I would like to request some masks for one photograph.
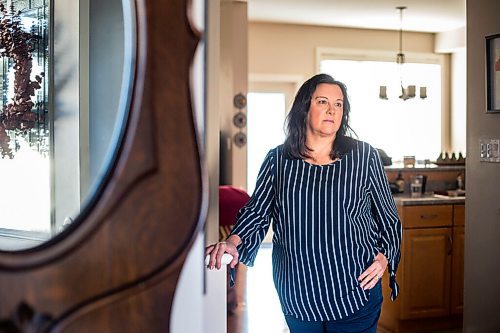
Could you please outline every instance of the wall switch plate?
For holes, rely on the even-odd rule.
[[[489,162],[493,162],[500,163],[500,139],[480,139],[480,161]]]

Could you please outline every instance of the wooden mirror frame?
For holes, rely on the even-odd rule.
[[[168,332],[173,298],[182,265],[193,242],[202,227],[206,209],[206,197],[202,179],[202,168],[191,100],[190,69],[200,36],[190,23],[190,0],[135,0],[137,36],[136,62],[130,109],[118,155],[102,188],[70,228],[54,239],[36,248],[15,252],[0,252],[0,332],[79,331],[98,332]]]

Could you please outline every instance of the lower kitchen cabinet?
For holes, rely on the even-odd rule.
[[[401,267],[404,271],[401,283],[401,318],[406,319],[428,317],[443,316],[449,314],[450,291],[451,259],[452,245],[451,241],[452,235],[451,228],[427,228],[425,229],[409,229],[404,233],[402,257],[404,261]]]
[[[383,276],[384,296],[381,316],[379,322],[379,332],[418,332],[422,330],[436,330],[460,327],[462,323],[463,295],[463,270],[464,222],[463,205],[453,205],[432,205],[398,206],[398,210],[403,226],[403,236],[401,252],[401,260],[397,275],[397,279],[400,287],[400,294],[394,303],[390,299],[390,290],[388,286],[388,273]]]
[[[464,253],[465,235],[464,226],[465,222],[464,205],[455,205],[454,208],[453,241],[453,250],[452,273],[451,298],[451,313],[455,314],[459,314],[463,313],[463,305],[464,269]]]

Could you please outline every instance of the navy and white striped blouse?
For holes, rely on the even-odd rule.
[[[387,257],[392,300],[397,296],[398,290],[395,275],[399,260],[402,229],[384,170],[377,151],[367,143],[356,141],[355,148],[338,160],[327,165],[313,165],[301,159],[288,159],[282,155],[282,145],[270,150],[264,161],[259,173],[255,190],[247,205],[239,211],[237,222],[231,233],[238,235],[242,241],[238,248],[240,262],[252,267],[258,250],[271,222],[273,223],[273,277],[284,314],[308,321],[326,321],[342,319],[356,312],[367,302],[369,291],[361,288],[357,278],[373,261],[379,251]]]

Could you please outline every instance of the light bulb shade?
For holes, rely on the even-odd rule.
[[[420,87],[420,98],[423,99],[427,98],[427,93],[426,88],[427,87],[424,86]]]
[[[416,95],[416,86],[414,85],[409,85],[407,89],[407,93],[410,98],[414,98]]]
[[[379,89],[379,97],[380,99],[384,99],[386,100],[388,99],[387,94],[387,87],[385,86],[380,86]]]

